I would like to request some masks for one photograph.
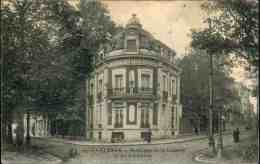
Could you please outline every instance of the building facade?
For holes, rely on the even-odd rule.
[[[45,137],[50,135],[50,122],[48,118],[42,114],[36,113],[31,113],[30,116],[30,126],[29,130],[30,136],[37,137]],[[27,133],[27,114],[24,114],[24,130],[25,128],[24,134],[26,137]]]
[[[142,140],[148,129],[152,132],[152,138],[168,138],[179,134],[180,119],[182,116],[182,108],[180,102],[180,72],[175,63],[175,51],[171,49],[161,42],[157,40],[148,32],[143,29],[136,15],[133,15],[124,29],[112,38],[111,44],[103,45],[99,53],[95,59],[95,70],[90,78],[86,80],[86,132],[87,139],[95,141],[112,142]]]

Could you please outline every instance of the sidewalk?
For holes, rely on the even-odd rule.
[[[249,136],[246,134],[244,134],[243,137],[241,136],[242,139],[241,139],[240,143],[234,143],[233,140],[232,140],[224,145],[224,149],[223,156],[220,160],[216,157],[210,157],[210,155],[208,153],[208,148],[206,149],[204,149],[194,154],[194,160],[200,163],[211,164],[254,164],[257,162],[247,162],[243,160],[242,159],[241,155],[239,156],[237,155],[235,151],[237,148],[238,144],[240,144],[247,141],[249,139],[250,141],[250,136]]]
[[[17,152],[5,152],[2,154],[1,155],[1,164],[59,164],[63,161],[56,157],[44,152],[40,151],[36,152],[29,152],[25,153]]]
[[[142,141],[131,142],[113,143],[107,143],[103,142],[103,143],[98,142],[84,141],[80,141],[65,139],[60,138],[48,137],[41,138],[41,137],[36,138],[34,139],[47,140],[69,144],[83,146],[126,146],[145,145],[152,145],[167,144],[178,143],[187,142],[195,140],[199,140],[206,139],[209,137],[206,135],[189,135],[185,134],[187,135],[181,135],[177,137],[173,138],[165,139],[155,139],[150,143],[149,143]],[[223,134],[229,134],[232,132],[226,132]]]
[[[145,145],[151,145],[166,144],[177,143],[186,142],[194,140],[206,139],[208,137],[204,135],[200,135],[198,136],[188,136],[180,137],[165,139],[160,139],[152,140],[152,142],[148,144],[148,143],[144,141],[128,142],[115,143],[101,142],[83,141],[81,141],[65,139],[50,137],[46,137],[42,138],[40,137],[34,139],[36,139],[53,141],[58,142],[62,142],[62,143],[75,145],[82,146],[126,146]]]

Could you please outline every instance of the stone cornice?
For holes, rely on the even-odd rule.
[[[143,59],[154,60],[160,63],[162,63],[163,66],[165,64],[175,70],[176,72],[180,72],[180,69],[171,63],[168,58],[164,57],[153,51],[148,50],[144,49],[142,49],[138,52],[134,53],[132,52],[130,53],[123,50],[121,50],[113,51],[106,55],[104,59],[96,63],[96,67],[99,67],[103,65],[104,64],[108,64],[108,63],[116,60],[125,59],[130,59],[128,58],[134,59],[132,58],[139,59]]]

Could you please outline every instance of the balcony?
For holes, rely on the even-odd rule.
[[[116,88],[108,89],[108,96],[111,98],[115,98],[130,97],[128,98],[133,97],[150,98],[155,97],[155,95],[152,88],[146,88],[140,87],[142,88]]]
[[[140,127],[143,128],[150,128],[150,124],[147,122],[141,122]]]
[[[114,128],[123,128],[123,123],[115,123],[114,126]]]
[[[140,57],[149,59],[153,58],[152,59],[163,61],[169,64],[174,64],[175,58],[174,60],[175,53],[174,53],[171,55],[162,55],[160,52],[160,50],[155,50],[144,48],[138,49],[138,51],[132,52],[130,52],[126,49],[122,49],[124,48],[116,50],[115,50],[105,53],[105,55],[103,54],[98,55],[95,60],[96,65],[102,64],[105,61],[118,58],[119,59],[124,58],[128,58],[133,56],[137,58]]]

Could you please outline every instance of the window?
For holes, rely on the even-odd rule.
[[[114,103],[113,105],[114,121],[115,121],[114,123],[114,127],[117,128],[122,128],[123,126],[123,111],[124,107],[123,103]]]
[[[115,110],[115,128],[118,128],[123,127],[123,110],[121,109],[117,109],[119,110]]]
[[[100,141],[102,138],[102,132],[98,132],[98,137]]]
[[[172,89],[171,87],[172,91],[172,95],[175,95],[175,82],[176,81],[172,80]]]
[[[97,116],[98,124],[102,124],[102,105],[101,103],[97,109]]]
[[[137,50],[137,44],[135,39],[131,39],[127,40],[127,50],[132,52],[136,52]]]
[[[108,109],[107,107],[108,111],[108,125],[112,125],[112,104],[110,103],[108,103]]]
[[[129,85],[130,91],[129,89],[131,95],[132,94],[134,93],[135,83],[135,74],[134,70],[131,70],[129,73]]]
[[[164,50],[161,46],[160,51],[161,56],[165,55],[164,54]]]
[[[115,75],[115,88],[123,88],[123,75]]]
[[[130,88],[134,88],[135,76],[134,78],[135,75],[133,70],[132,69],[129,73],[129,84]]]
[[[148,74],[142,74],[141,77],[141,88],[144,89],[150,88],[150,75]]]
[[[163,104],[162,108],[163,116],[165,114],[166,106],[167,105]]]
[[[145,104],[147,103],[143,104],[142,103],[141,110],[141,128],[149,128],[150,124],[149,126],[149,104]]]
[[[98,89],[97,98],[98,102],[102,101],[102,96],[103,86],[102,82],[103,84],[102,79],[101,79],[99,80],[98,81],[98,86],[96,87],[98,87],[97,91]]]
[[[174,107],[172,107],[171,115],[172,113],[171,120],[171,128],[174,128]]]
[[[157,106],[158,108],[157,104],[154,104],[153,115],[153,125],[157,125],[158,119],[158,111]]]
[[[171,96],[172,92],[172,81],[170,81],[169,86],[170,84],[169,89],[169,93]]]
[[[129,120],[130,122],[134,122],[135,120],[135,105],[130,105],[129,108]]]
[[[167,84],[166,77],[167,76],[163,75],[163,91],[167,91]]]
[[[102,92],[102,80],[101,78],[98,82],[98,92]]]
[[[93,82],[90,86],[90,95],[93,95],[94,87]]]

